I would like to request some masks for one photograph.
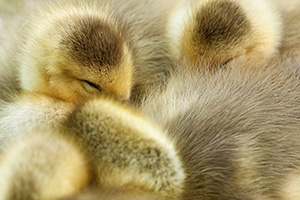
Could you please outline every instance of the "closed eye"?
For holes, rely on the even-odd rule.
[[[220,65],[220,67],[222,67],[226,66],[229,62],[233,60],[233,58],[230,59]]]
[[[85,83],[91,87],[100,91],[101,91],[101,90],[100,86],[97,85],[89,81],[85,80],[84,81]]]

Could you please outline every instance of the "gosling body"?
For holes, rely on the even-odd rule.
[[[165,91],[154,95],[144,102],[142,106],[144,113],[163,129],[167,131],[175,141],[176,147],[184,163],[184,168],[187,174],[184,193],[182,200],[220,199],[249,200],[258,200],[262,199],[273,200],[278,199],[287,200],[300,198],[298,174],[300,169],[299,124],[300,107],[299,100],[300,87],[299,82],[300,59],[291,59],[259,63],[245,63],[241,66],[240,62],[233,62],[224,69],[214,73],[202,73],[182,71],[173,75]],[[185,68],[186,66],[179,66],[177,68]]]
[[[71,140],[65,138],[54,131],[32,131],[27,134],[24,134],[20,140],[15,140],[5,152],[1,154],[0,171],[0,182],[2,186],[0,190],[0,197],[4,200],[20,200],[61,199],[80,193],[85,185],[89,183],[89,169],[85,159],[82,153]]]
[[[61,125],[50,129],[39,126],[28,130],[19,130],[22,134],[7,142],[5,148],[1,151],[0,174],[6,174],[0,178],[0,182],[7,183],[5,187],[0,188],[2,200],[25,199],[31,200],[48,199],[96,199],[107,199],[111,200],[120,199],[124,200],[133,198],[147,200],[177,200],[180,196],[184,187],[185,172],[172,140],[168,138],[167,134],[146,119],[143,114],[127,105],[108,97],[103,97],[88,101],[69,115],[66,120],[60,119]],[[33,110],[29,107],[24,106],[18,110]],[[60,186],[59,190],[53,189],[57,186],[56,181],[58,181]],[[52,102],[48,103],[54,105],[58,102]],[[67,155],[69,159],[62,159]],[[49,113],[51,117],[54,113]],[[33,187],[24,187],[28,185]]]

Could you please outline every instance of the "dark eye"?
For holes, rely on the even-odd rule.
[[[232,58],[228,60],[227,61],[222,63],[220,66],[221,67],[222,67],[226,66],[229,62],[233,60],[233,58]]]
[[[101,88],[97,85],[89,81],[87,81],[85,80],[84,82],[91,87],[100,91],[101,91]]]

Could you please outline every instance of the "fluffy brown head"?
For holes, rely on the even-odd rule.
[[[68,55],[75,61],[79,63],[84,66],[91,67],[95,68],[100,71],[106,67],[118,65],[121,62],[123,46],[124,39],[116,30],[104,21],[98,18],[95,18],[91,16],[82,16],[84,17],[76,18],[74,24],[69,26],[69,30],[66,30],[67,34],[61,41],[61,47],[63,52],[66,48],[68,51]],[[61,21],[62,25],[64,25],[64,21]]]
[[[190,56],[193,61],[200,57],[206,57],[211,58],[218,62],[222,59],[226,60],[235,56],[233,53],[243,45],[245,37],[250,32],[251,28],[250,23],[240,6],[234,3],[227,1],[212,1],[199,9],[195,15],[195,25],[189,29],[184,33],[183,39],[188,41],[182,45],[186,54]]]
[[[275,52],[280,40],[280,20],[274,7],[274,5],[267,0],[244,1],[236,0],[209,0],[205,1],[197,1],[194,3],[179,6],[171,17],[168,28],[174,30],[168,30],[173,48],[173,55],[178,59],[186,59],[192,63],[202,63],[209,64],[214,67],[220,66],[228,61],[243,55],[249,55],[253,53],[261,54],[265,56],[269,56]]]
[[[74,102],[80,102],[84,100],[88,97],[103,93],[107,93],[122,99],[129,99],[132,82],[133,66],[129,45],[126,43],[125,34],[121,25],[116,22],[115,17],[108,13],[108,8],[97,3],[89,4],[86,2],[77,2],[77,3],[65,5],[53,5],[46,8],[45,13],[40,13],[37,17],[32,19],[32,23],[28,27],[28,35],[25,39],[24,49],[21,55],[21,84],[23,89],[31,91],[45,93],[63,100]]]

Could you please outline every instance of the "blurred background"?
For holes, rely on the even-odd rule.
[[[19,14],[25,5],[26,4],[27,4],[32,0],[0,0],[0,39],[0,43],[3,43],[5,41],[1,41],[1,39],[3,40],[8,33],[13,30],[16,24],[15,22],[19,16]]]
[[[5,15],[13,15],[19,11],[22,7],[25,0],[0,0],[0,13],[2,17],[5,17]]]
[[[14,26],[16,26],[16,23],[14,22],[20,18],[20,13],[24,10],[28,9],[41,0],[0,0],[0,39],[4,37],[9,31],[13,30]]]

